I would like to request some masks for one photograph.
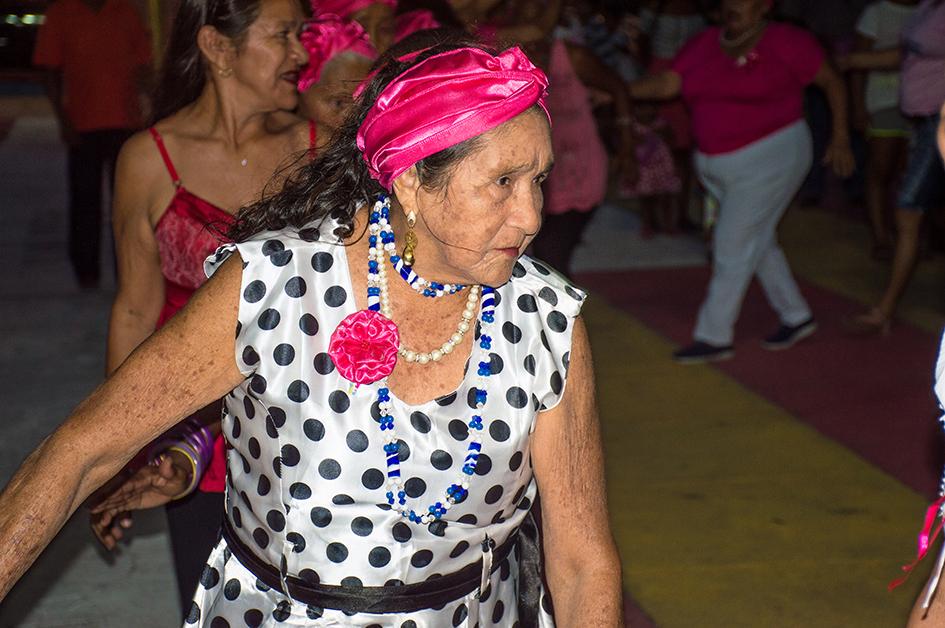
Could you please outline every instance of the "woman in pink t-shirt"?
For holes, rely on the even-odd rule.
[[[825,61],[823,52],[812,36],[796,27],[765,21],[771,0],[722,0],[723,26],[707,29],[692,39],[679,53],[668,70],[639,80],[631,84],[631,94],[638,99],[667,99],[681,95],[690,110],[697,149],[695,164],[701,182],[720,204],[720,214],[713,237],[713,275],[695,327],[693,344],[674,353],[677,362],[690,363],[725,359],[733,355],[733,330],[750,278],[757,276],[781,322],[779,329],[764,339],[763,347],[774,350],[787,348],[816,330],[815,321],[792,276],[776,236],[777,225],[811,166],[812,154],[810,133],[803,118],[802,97],[804,88],[812,82],[825,89],[833,112],[835,132],[824,159],[842,176],[848,176],[854,168],[847,130],[845,90],[840,79]]]

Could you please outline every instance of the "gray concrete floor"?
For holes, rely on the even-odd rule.
[[[71,409],[100,382],[104,368],[105,337],[113,280],[109,275],[100,291],[80,292],[76,286],[66,256],[65,158],[53,120],[48,117],[18,117],[9,137],[0,144],[0,378],[4,411],[0,421],[0,485],[5,484],[27,453],[65,418]],[[80,510],[0,607],[0,628],[94,627],[99,628],[160,628],[180,625],[163,512],[159,510],[137,515],[133,540],[112,557],[99,549],[89,530],[87,512]]]

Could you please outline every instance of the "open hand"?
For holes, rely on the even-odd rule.
[[[842,178],[846,178],[853,174],[855,167],[855,160],[848,141],[831,141],[826,150],[823,160],[824,165],[831,166],[835,174]]]

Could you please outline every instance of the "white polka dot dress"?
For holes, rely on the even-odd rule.
[[[466,498],[431,525],[412,524],[387,505],[384,455],[377,403],[377,384],[353,387],[337,373],[327,352],[331,333],[344,318],[356,310],[344,248],[327,223],[320,229],[264,233],[249,242],[224,247],[206,263],[209,273],[236,249],[244,261],[235,359],[247,380],[226,397],[223,431],[228,443],[227,519],[235,535],[260,558],[287,574],[310,583],[356,588],[416,583],[454,572],[483,558],[482,542],[486,535],[500,545],[520,526],[537,494],[529,456],[529,436],[541,411],[559,402],[566,382],[573,324],[585,295],[560,276],[524,256],[515,266],[512,279],[498,289],[490,350],[475,344],[463,382],[454,393],[412,407],[391,395],[400,445],[400,468],[408,498],[417,509],[442,500],[447,487],[455,481],[466,457],[478,362],[487,360],[492,374],[485,379],[489,400],[479,413],[483,416],[482,452]],[[259,582],[221,540],[210,556],[185,625],[216,628],[270,626],[342,626],[406,628],[516,626],[518,567],[514,552],[492,572],[487,594],[478,600],[475,591],[440,608],[415,612],[354,615],[293,600]],[[539,625],[553,626],[549,601],[543,590]]]

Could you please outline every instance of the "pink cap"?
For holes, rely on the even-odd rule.
[[[330,13],[344,17],[348,17],[352,14],[364,8],[376,3],[385,4],[393,8],[397,7],[397,0],[310,0],[313,13],[313,15],[317,16],[323,13]]]
[[[544,103],[548,85],[548,77],[516,46],[495,56],[479,48],[461,48],[431,56],[405,71],[385,87],[363,121],[357,135],[357,143],[372,175],[385,189],[390,190],[394,179],[424,158],[495,128],[537,104],[548,114]]]
[[[442,26],[435,18],[432,12],[428,10],[415,10],[396,16],[395,24],[395,34],[394,41],[398,42],[413,33],[422,30],[434,29]]]
[[[300,38],[302,44],[308,52],[309,62],[299,75],[298,90],[303,92],[318,82],[324,65],[336,55],[343,52],[352,51],[375,60],[378,55],[363,27],[355,21],[341,18],[332,14],[323,14],[308,21]]]

